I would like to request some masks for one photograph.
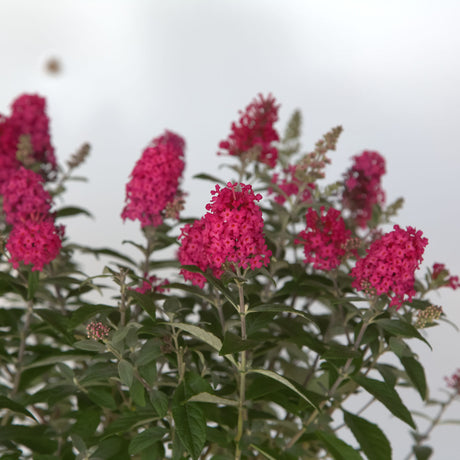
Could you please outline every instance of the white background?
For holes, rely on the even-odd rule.
[[[194,174],[204,171],[225,176],[227,170],[216,170],[222,159],[216,156],[218,142],[228,135],[230,124],[257,93],[272,92],[281,104],[279,130],[283,130],[288,117],[296,107],[304,114],[303,142],[307,150],[331,127],[342,124],[345,129],[327,173],[335,181],[350,164],[350,157],[365,149],[378,150],[388,161],[383,183],[389,203],[401,195],[407,200],[397,223],[421,229],[430,241],[425,257],[426,264],[445,262],[453,273],[460,273],[458,196],[460,189],[459,135],[460,105],[460,1],[367,1],[171,0],[167,1],[119,0],[0,0],[0,113],[9,114],[9,104],[23,92],[35,92],[47,97],[53,140],[61,164],[86,140],[94,147],[90,158],[80,172],[89,178],[89,184],[72,184],[65,203],[87,207],[96,219],[79,218],[67,221],[69,238],[88,245],[121,248],[122,239],[142,240],[137,222],[122,223],[120,217],[128,175],[148,142],[167,128],[183,135],[187,142],[187,167],[184,188],[189,192],[187,215],[202,215],[211,185],[191,179]],[[420,352],[434,396],[442,396],[443,378],[460,366],[459,349],[460,334],[446,324],[428,334],[435,350],[431,353],[426,346],[412,344]],[[395,460],[405,457],[410,443],[406,427],[374,405],[371,411],[392,441]],[[459,426],[438,428],[432,436],[436,459],[457,459]],[[459,293],[447,290],[434,302],[443,304],[449,318],[460,325]],[[62,72],[54,76],[44,71],[45,61],[54,56],[62,62]],[[416,397],[405,400],[411,408],[421,408]],[[458,415],[460,406],[456,402],[448,416]]]

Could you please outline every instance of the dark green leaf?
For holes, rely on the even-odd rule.
[[[50,454],[54,453],[58,447],[57,442],[51,439],[49,435],[45,435],[46,427],[44,426],[30,426],[10,425],[8,426],[3,426],[0,431],[0,443],[7,441],[11,441],[18,444],[25,446],[37,453]]]
[[[364,453],[369,459],[376,460],[392,460],[392,451],[390,443],[384,434],[377,425],[344,410],[344,420],[359,443]]]
[[[216,184],[220,184],[224,185],[226,184],[225,181],[222,180],[211,175],[203,173],[201,173],[193,176],[193,178],[198,179],[200,179],[210,181]]]
[[[160,427],[154,427],[145,430],[134,437],[131,441],[129,445],[129,455],[135,455],[143,451],[153,445],[156,441],[161,440],[166,432],[166,430]]]
[[[182,443],[194,460],[198,459],[206,441],[206,420],[202,412],[197,403],[186,403],[173,407],[172,412],[176,427],[176,431]]]
[[[224,338],[222,347],[219,353],[221,356],[229,354],[235,353],[249,349],[253,349],[257,346],[258,342],[254,340],[243,340],[237,335],[230,332],[226,332]]]
[[[419,362],[418,360],[413,357],[400,357],[400,360],[408,376],[421,396],[422,400],[425,400],[427,395],[427,386],[425,374],[423,366]]]
[[[416,338],[424,342],[431,348],[431,346],[428,342],[418,331],[414,326],[405,321],[398,319],[391,319],[383,318],[375,321],[375,323],[382,327],[386,331],[393,335],[401,337],[412,338]]]
[[[428,460],[431,456],[433,452],[432,448],[428,446],[414,446],[413,449],[414,455],[415,453],[416,460]]]
[[[354,380],[383,404],[386,406],[389,411],[413,428],[417,429],[411,414],[402,401],[395,389],[388,385],[387,383],[368,378],[360,374],[357,374],[350,377]]]
[[[35,420],[36,420],[32,413],[29,412],[25,407],[18,403],[10,399],[5,396],[0,395],[0,409],[8,409],[14,412],[22,414]]]
[[[149,395],[153,407],[157,413],[159,417],[165,417],[167,413],[169,404],[168,398],[166,394],[158,390],[152,390]]]
[[[74,216],[82,214],[87,216],[90,217],[94,217],[88,211],[82,208],[73,206],[69,206],[58,209],[56,212],[56,217],[58,218]]]
[[[335,460],[362,460],[362,458],[358,451],[357,451],[352,447],[347,444],[343,441],[332,434],[319,431],[314,432],[320,441],[321,440],[325,447],[328,452],[332,455]]]

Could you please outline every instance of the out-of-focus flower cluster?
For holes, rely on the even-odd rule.
[[[356,266],[352,269],[351,274],[354,279],[352,286],[359,290],[364,290],[377,295],[386,294],[391,298],[390,305],[400,307],[404,301],[410,302],[415,294],[414,283],[414,273],[423,259],[424,248],[428,243],[428,239],[422,236],[422,232],[408,226],[405,231],[395,224],[393,231],[385,234],[380,238],[374,241],[367,250],[366,256],[357,260]]]
[[[0,193],[3,197],[3,211],[5,220],[12,228],[5,247],[10,253],[10,261],[15,269],[22,262],[27,265],[32,265],[32,270],[42,271],[44,266],[56,258],[59,254],[65,227],[55,225],[54,220],[55,216],[50,212],[52,205],[51,195],[44,189],[44,179],[51,179],[56,169],[54,150],[50,142],[49,121],[45,111],[45,99],[35,95],[22,95],[12,105],[12,115],[8,117],[0,117]],[[28,169],[24,166],[36,169]]]
[[[123,219],[140,220],[142,227],[162,225],[164,217],[177,217],[181,207],[183,193],[178,189],[184,168],[184,154],[185,142],[182,137],[167,130],[162,136],[155,138],[142,154],[141,158],[137,162],[131,174],[131,178],[126,187],[126,204],[121,215]],[[168,216],[165,215],[168,209]]]
[[[256,203],[263,197],[254,193],[250,185],[230,183],[222,189],[218,184],[212,193],[213,197],[206,207],[208,211],[203,218],[183,227],[179,238],[181,245],[179,252],[179,260],[182,265],[195,265],[204,271],[210,267],[215,277],[220,278],[226,267],[230,269],[235,266],[253,269],[268,265],[271,253],[266,244],[263,232],[263,224],[262,211]],[[205,277],[199,273],[194,273],[182,268],[181,273],[186,279],[199,286],[204,287]]]
[[[457,369],[457,370],[453,375],[449,377],[445,377],[446,382],[447,386],[451,388],[459,395],[460,395],[460,369]]]
[[[135,288],[135,291],[143,294],[151,292],[163,293],[168,290],[167,286],[170,282],[166,279],[162,280],[154,275],[149,276],[145,275],[145,279],[143,281],[141,286]]]
[[[246,107],[245,111],[240,111],[241,116],[238,123],[233,122],[231,126],[231,132],[227,139],[220,142],[219,147],[223,152],[233,156],[242,157],[253,154],[261,162],[271,167],[276,165],[278,154],[278,149],[272,144],[279,140],[279,136],[273,125],[278,119],[278,106],[273,96],[269,95],[266,98],[259,93],[259,97],[255,99]]]
[[[449,271],[444,264],[434,263],[432,270],[432,274],[431,276],[433,281],[435,281],[436,285],[441,286],[447,286],[455,290],[460,286],[459,276],[451,276]]]
[[[18,152],[20,143],[24,144],[24,138],[28,139],[30,146],[29,159],[22,156],[21,160],[29,166],[37,165],[44,178],[49,179],[53,178],[57,168],[54,150],[50,140],[49,127],[49,120],[46,114],[46,103],[45,99],[37,95],[24,94],[16,99],[11,106],[12,112],[9,117],[0,115],[0,184],[4,182],[12,172],[20,168],[21,162],[18,158]]]
[[[339,211],[333,208],[329,208],[326,213],[324,207],[321,207],[319,213],[312,208],[309,208],[306,214],[306,229],[299,233],[299,238],[294,241],[295,244],[303,244],[305,257],[304,262],[307,264],[312,264],[314,268],[329,271],[339,266],[347,251],[347,244],[351,237],[351,231],[346,229],[344,221]]]
[[[300,195],[298,199],[302,202],[308,202],[311,198],[315,186],[314,182],[306,183],[298,172],[301,172],[301,167],[298,165],[290,165],[283,170],[283,177],[278,173],[273,174],[272,179],[272,183],[277,185],[281,192],[274,197],[275,202],[279,204],[284,204],[287,198],[287,197]],[[269,189],[269,193],[274,193],[273,189]]]
[[[359,227],[365,228],[372,216],[373,206],[377,204],[383,204],[385,200],[385,194],[381,186],[381,178],[385,172],[385,160],[378,152],[370,151],[364,151],[361,155],[354,156],[354,164],[345,174],[344,180],[345,188],[343,194],[343,207],[351,212],[351,216]]]

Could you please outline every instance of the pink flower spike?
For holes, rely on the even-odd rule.
[[[351,212],[351,216],[361,228],[365,228],[372,216],[372,209],[375,204],[383,204],[385,200],[385,194],[380,183],[382,174],[385,174],[385,160],[378,152],[370,151],[364,151],[362,154],[354,157],[354,164],[345,174],[344,180],[345,186],[342,199],[344,208]]]
[[[226,140],[220,142],[219,146],[222,151],[218,154],[222,154],[225,152],[230,155],[239,157],[251,151],[256,151],[258,161],[259,161],[271,167],[275,166],[277,161],[278,153],[277,149],[271,144],[279,140],[279,136],[273,125],[278,119],[278,106],[274,98],[270,93],[265,99],[262,94],[258,94],[259,99],[255,98],[246,108],[244,112],[240,111],[240,118],[238,123],[234,122],[231,126],[231,133]]]
[[[131,178],[126,187],[126,204],[121,215],[122,219],[139,220],[142,226],[158,226],[162,224],[165,217],[177,217],[182,203],[183,195],[179,188],[180,182],[185,164],[183,159],[185,143],[182,137],[167,130],[162,136],[155,138],[152,142],[144,151],[141,157],[137,162],[131,174]]]

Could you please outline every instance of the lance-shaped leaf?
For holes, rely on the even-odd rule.
[[[385,405],[390,412],[416,430],[416,427],[411,414],[407,408],[403,403],[396,390],[386,383],[366,377],[361,374],[357,374],[350,377],[383,404]]]
[[[367,457],[373,460],[392,460],[392,451],[390,443],[384,434],[376,424],[370,422],[365,419],[350,413],[344,410],[344,420],[346,424],[350,429]]]
[[[360,454],[354,448],[347,444],[343,441],[332,434],[319,431],[316,431],[315,433],[319,440],[323,443],[325,448],[332,456],[336,460],[363,460]]]
[[[187,324],[183,323],[164,323],[171,326],[176,327],[187,332],[197,338],[201,340],[209,345],[218,352],[220,352],[222,345],[222,341],[218,337],[211,333],[197,326]],[[236,363],[234,359],[231,355],[225,355],[225,359],[226,358],[236,366]]]
[[[312,406],[316,408],[316,407],[304,393],[300,386],[295,386],[291,381],[284,377],[272,371],[264,369],[250,369],[247,373],[255,373],[260,374],[273,379],[277,381],[294,392]]]

